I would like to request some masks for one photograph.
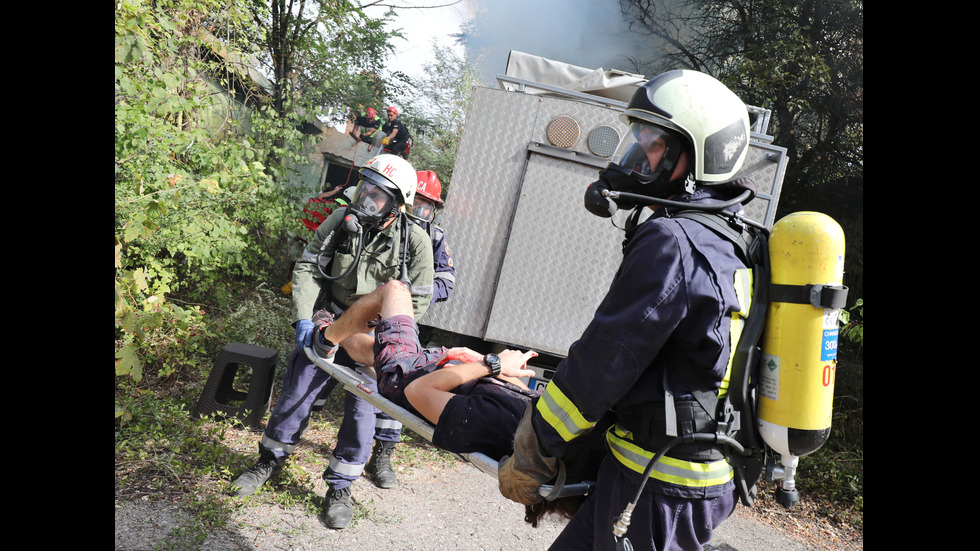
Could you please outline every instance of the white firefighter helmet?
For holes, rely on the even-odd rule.
[[[706,74],[690,70],[673,70],[654,77],[634,93],[621,119],[633,128],[622,141],[612,159],[626,153],[630,134],[634,134],[647,123],[679,132],[693,145],[693,176],[697,183],[711,185],[732,181],[744,162],[749,146],[749,127],[748,112],[744,103],[721,82]]]
[[[363,178],[370,180],[393,191],[401,203],[412,206],[417,185],[416,172],[409,162],[395,155],[389,154],[382,154],[374,157],[362,166],[360,172]]]

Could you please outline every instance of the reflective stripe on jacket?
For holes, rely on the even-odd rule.
[[[624,258],[609,290],[580,339],[574,343],[538,402],[532,421],[545,453],[560,458],[568,443],[592,426],[606,411],[625,411],[665,400],[665,379],[676,399],[691,399],[691,391],[727,391],[733,339],[740,332],[743,314],[748,312],[747,269],[736,253],[733,245],[697,221],[663,216],[662,210],[638,226],[624,248]],[[654,491],[692,497],[713,497],[731,489],[731,470],[726,461],[699,463],[668,458],[651,475]],[[642,472],[657,450],[644,450],[629,440],[629,434],[613,427],[606,435],[616,461],[631,472]],[[690,200],[713,200],[714,190],[698,191]]]

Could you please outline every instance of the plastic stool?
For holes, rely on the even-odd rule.
[[[204,389],[194,410],[194,415],[198,417],[211,414],[219,414],[223,416],[234,416],[242,420],[247,426],[256,427],[269,409],[274,379],[277,350],[238,342],[234,342],[227,345],[219,352]],[[240,366],[249,366],[252,372],[247,392],[236,391],[232,386]],[[244,401],[239,406],[231,403]]]

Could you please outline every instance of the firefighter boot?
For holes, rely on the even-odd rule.
[[[325,496],[323,506],[324,510],[323,514],[325,523],[329,528],[338,529],[343,529],[351,522],[353,515],[353,508],[351,502],[351,488],[349,486],[339,489],[335,489],[329,486]]]
[[[238,477],[232,484],[233,490],[238,498],[250,495],[256,491],[270,478],[281,471],[284,460],[278,461],[270,456],[263,457],[261,454],[258,462]]]
[[[367,473],[372,475],[375,485],[383,489],[388,489],[394,487],[397,482],[396,475],[392,468],[390,462],[397,442],[391,442],[376,440],[372,455],[365,467]]]

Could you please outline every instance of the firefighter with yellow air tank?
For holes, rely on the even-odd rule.
[[[752,182],[737,177],[750,145],[747,106],[718,80],[697,71],[677,70],[655,76],[634,93],[621,119],[630,126],[605,169],[585,193],[585,207],[594,214],[608,218],[618,209],[634,209],[626,228],[622,260],[607,293],[580,338],[572,344],[543,394],[530,405],[515,434],[514,455],[499,462],[498,481],[502,495],[531,507],[540,503],[539,488],[563,477],[565,452],[612,412],[616,420],[604,435],[609,450],[595,474],[595,487],[551,548],[565,550],[619,549],[698,550],[711,539],[713,530],[732,513],[739,497],[748,502],[760,468],[744,458],[763,446],[757,439],[754,398],[748,398],[746,367],[756,365],[758,336],[764,323],[767,330],[786,321],[783,302],[814,291],[813,281],[777,281],[778,266],[773,263],[773,283],[784,284],[787,295],[768,299],[766,240],[746,239],[761,232],[743,216],[742,206],[755,196]],[[821,427],[793,425],[797,421],[779,414],[763,393],[758,411],[760,427],[769,422],[769,434],[784,434],[783,460],[810,452],[795,448],[799,429],[822,431]],[[839,300],[833,278],[806,306],[825,319]],[[836,352],[836,328],[820,332],[821,347]],[[776,362],[789,360],[763,345]],[[773,388],[783,389],[785,382],[775,381]],[[829,351],[821,360],[832,365]]]

